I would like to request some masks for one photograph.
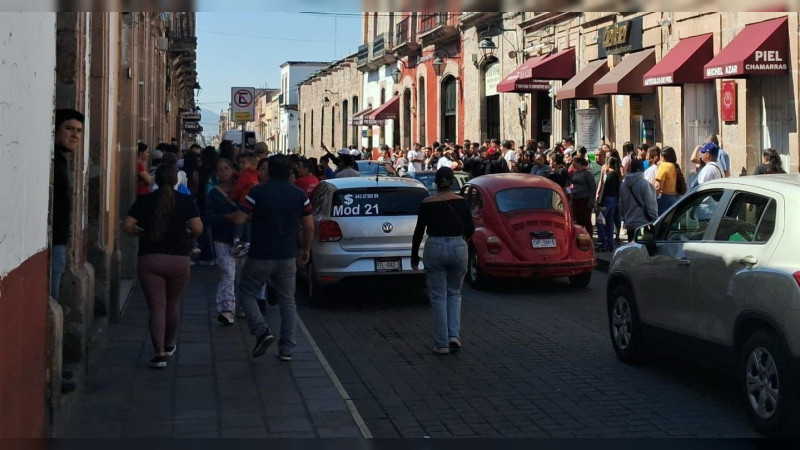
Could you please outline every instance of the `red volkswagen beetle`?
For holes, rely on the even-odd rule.
[[[484,289],[493,278],[545,278],[568,277],[573,286],[584,287],[588,284],[596,264],[592,239],[584,228],[573,223],[568,200],[564,191],[559,185],[542,176],[512,173],[480,176],[469,181],[461,191],[470,206],[476,230],[470,241],[467,279],[475,289]]]

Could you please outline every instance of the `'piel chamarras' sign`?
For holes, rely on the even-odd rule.
[[[785,17],[748,25],[714,58],[704,66],[704,75],[705,79],[722,78],[732,78],[753,75],[774,75],[785,74],[789,72],[789,62],[791,57],[789,51],[788,18]]]

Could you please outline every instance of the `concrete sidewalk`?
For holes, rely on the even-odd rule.
[[[108,343],[100,363],[90,369],[88,379],[61,437],[363,437],[369,433],[347,395],[320,355],[303,325],[298,326],[293,362],[278,362],[277,345],[273,343],[265,356],[254,360],[249,356],[255,339],[248,332],[245,319],[239,319],[233,327],[226,327],[218,322],[214,299],[218,277],[216,268],[194,266],[182,309],[182,322],[176,354],[170,358],[168,368],[158,370],[147,367],[146,362],[153,354],[147,326],[147,309],[141,290],[137,288],[122,321],[110,327]],[[268,306],[268,320],[275,336],[279,330],[277,307]]]

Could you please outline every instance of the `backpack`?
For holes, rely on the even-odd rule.
[[[687,191],[687,185],[686,180],[679,166],[675,164],[677,176],[676,181],[676,193],[679,195],[684,195]]]

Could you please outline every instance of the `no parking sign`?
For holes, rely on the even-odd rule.
[[[254,120],[255,100],[255,88],[249,87],[233,87],[231,90],[231,104],[232,114],[234,122],[249,122]]]

